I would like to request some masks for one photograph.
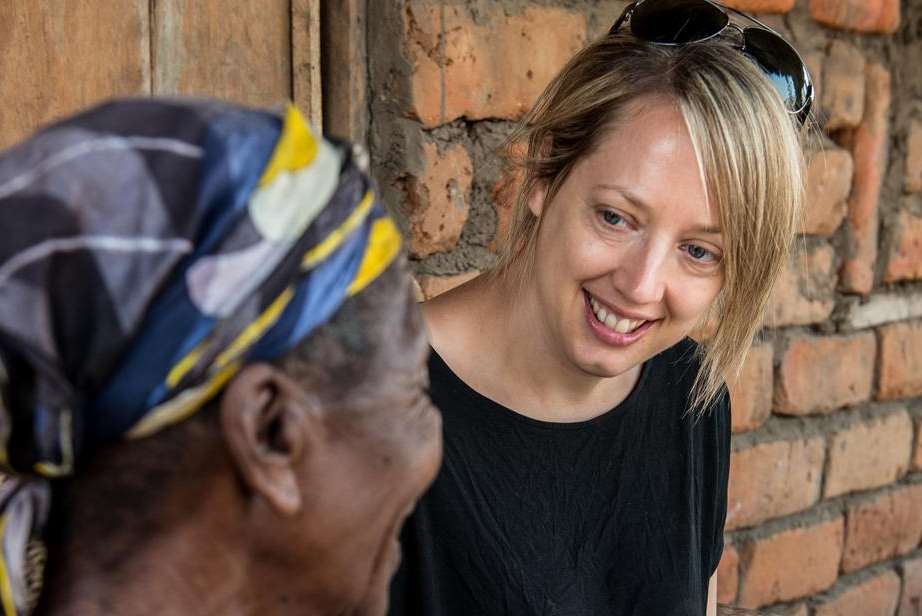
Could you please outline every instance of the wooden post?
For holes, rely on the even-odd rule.
[[[320,53],[321,55],[321,0],[292,0],[291,5],[292,77],[292,96],[295,103],[306,115],[315,128],[322,130],[323,126]]]
[[[363,145],[367,145],[368,121],[366,42],[366,0],[323,0],[321,7],[321,53],[324,132],[330,135],[345,138]]]

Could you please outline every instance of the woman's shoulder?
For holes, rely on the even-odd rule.
[[[652,361],[659,374],[668,376],[670,381],[675,381],[686,384],[689,388],[701,367],[701,358],[703,351],[703,347],[691,338],[686,337],[658,354]]]
[[[701,369],[704,346],[692,339],[687,337],[662,352],[653,360],[652,372],[656,374],[653,379],[667,382],[674,393],[690,397],[696,377]],[[714,401],[702,415],[701,418],[708,418],[717,424],[718,429],[723,429],[723,424],[729,422],[730,405],[728,388],[724,385]]]
[[[662,352],[667,359],[689,364],[700,364],[700,354],[703,350],[703,347],[693,339],[689,337],[685,337],[671,347]]]
[[[473,342],[472,334],[476,329],[470,321],[472,315],[478,312],[479,278],[475,278],[419,304],[431,346],[442,356],[450,359],[459,353],[454,353],[456,346],[465,349]]]

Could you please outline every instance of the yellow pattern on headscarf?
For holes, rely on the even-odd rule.
[[[259,181],[259,186],[263,187],[271,183],[279,173],[286,171],[295,171],[307,166],[314,160],[318,150],[318,144],[302,114],[294,105],[288,104],[284,121],[285,130],[277,143],[270,160]]]
[[[6,564],[5,556],[2,552],[2,544],[0,544],[0,598],[5,616],[16,616],[17,614],[10,581]],[[0,516],[0,538],[4,537],[8,519],[6,515]]]
[[[59,430],[58,441],[60,445],[62,460],[61,464],[54,464],[48,461],[43,461],[37,462],[34,466],[35,471],[40,475],[51,478],[66,476],[73,472],[74,458],[72,432],[72,416],[70,412],[66,412],[61,414],[58,426]]]
[[[294,105],[289,104],[286,109],[282,132],[259,182],[259,188],[266,188],[280,173],[296,171],[307,167],[316,159],[319,149],[319,145],[304,117]],[[185,375],[198,363],[209,342],[205,340],[192,349],[173,366],[168,373],[165,382],[169,389],[174,389]],[[251,340],[255,329],[260,335],[264,329],[259,329],[259,323],[253,323],[243,334],[250,334],[244,340]],[[233,354],[240,350],[239,338],[224,355],[225,359],[228,353]],[[360,209],[365,205],[363,199]]]
[[[216,357],[210,368],[214,373],[205,383],[185,391],[161,404],[136,423],[126,435],[130,439],[146,437],[165,427],[186,419],[198,410],[223,388],[240,368],[240,359],[278,320],[295,295],[294,286],[289,286]],[[309,166],[318,155],[318,145],[302,115],[294,106],[289,105],[285,119],[285,128],[259,183],[260,187],[268,185],[281,173],[295,171]],[[384,271],[398,254],[401,244],[400,233],[390,218],[381,218],[373,222],[360,266],[346,291],[346,297],[356,295]],[[304,254],[301,264],[302,271],[308,271],[325,260],[366,220],[374,205],[374,193],[368,190],[362,200],[340,225]],[[189,351],[167,374],[166,383],[171,389],[179,385],[180,381],[201,359],[208,345],[207,339]]]
[[[172,368],[167,375],[166,379],[166,383],[170,389],[176,388],[183,376],[194,366],[201,356],[206,346],[204,341],[195,347]]]
[[[181,422],[194,414],[221,390],[228,381],[236,374],[240,367],[239,362],[234,362],[220,369],[206,382],[196,387],[184,391],[153,409],[132,427],[126,435],[126,439],[137,439],[149,436],[168,426]]]
[[[251,323],[247,326],[223,352],[215,359],[215,364],[220,367],[235,359],[254,343],[276,322],[295,294],[293,286],[289,286]]]
[[[347,296],[353,296],[361,291],[384,271],[397,255],[401,245],[401,239],[399,231],[393,221],[389,218],[380,218],[373,223],[368,242],[362,262],[356,275],[347,290]]]
[[[363,222],[371,209],[374,197],[372,192],[368,191],[360,203],[353,212],[351,212],[344,222],[319,243],[306,252],[302,259],[301,268],[304,272],[311,269],[328,257],[344,240],[349,234]]]

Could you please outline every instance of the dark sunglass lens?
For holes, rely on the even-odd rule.
[[[748,28],[744,31],[745,41],[745,52],[759,64],[781,95],[788,110],[806,116],[813,99],[813,87],[807,70],[797,53],[791,46],[776,34],[760,28]]]
[[[727,14],[708,2],[701,0],[646,0],[635,7],[630,20],[631,31],[635,36],[648,41],[661,44],[684,44],[705,40],[714,36],[724,29],[730,20]]]

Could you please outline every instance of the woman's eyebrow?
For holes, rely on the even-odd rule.
[[[722,235],[722,231],[719,227],[711,226],[697,226],[693,228],[692,227],[692,231],[708,235]]]
[[[598,189],[614,191],[619,193],[623,198],[639,208],[645,210],[651,210],[650,206],[642,199],[626,188],[616,184],[602,183],[594,185],[593,189],[598,190]]]
[[[592,188],[618,192],[623,198],[638,208],[647,211],[654,209],[641,198],[625,187],[615,184],[601,183],[596,185]],[[721,235],[722,232],[719,226],[703,225],[699,225],[690,229],[694,232],[709,235]]]

